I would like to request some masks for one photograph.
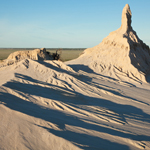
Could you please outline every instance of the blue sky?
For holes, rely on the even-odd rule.
[[[150,45],[150,0],[107,0],[108,1],[100,0],[0,0],[0,48],[7,48],[11,47],[18,48],[39,48],[43,47],[50,48],[85,48],[92,47],[99,44],[109,33],[117,29],[121,26],[121,20],[122,10],[125,4],[129,3],[132,13],[132,28],[136,31],[139,38],[143,40],[146,44]]]

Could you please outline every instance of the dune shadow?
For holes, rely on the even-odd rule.
[[[130,99],[136,102],[138,102],[148,105],[150,105],[150,104],[142,101],[129,96],[122,94],[122,92],[118,89],[119,90],[115,90],[115,88],[99,83],[93,82],[91,83],[90,81],[90,84],[98,88],[111,93],[117,96],[121,96],[119,97]]]
[[[25,101],[20,98],[17,97],[8,93],[7,94],[5,93],[0,92],[0,101],[6,104],[4,105],[13,110],[18,111],[27,115],[45,120],[46,121],[56,124],[61,130],[62,131],[58,131],[53,129],[38,125],[37,126],[41,127],[47,130],[55,135],[63,138],[74,143],[77,146],[84,149],[92,149],[92,150],[96,148],[102,149],[109,144],[111,147],[119,150],[121,148],[125,150],[129,150],[128,146],[115,143],[109,141],[98,137],[87,135],[89,134],[83,134],[75,132],[65,130],[65,126],[66,124],[75,126],[80,127],[88,128],[93,129],[96,127],[98,131],[109,132],[104,130],[103,129],[103,128],[93,125],[92,126],[87,123],[85,123],[80,120],[76,117],[76,118],[70,115],[71,116],[69,116],[58,111],[46,108],[44,108],[38,105],[31,102]]]
[[[68,70],[62,69],[60,65],[54,61],[51,61],[56,65],[52,65],[52,64],[45,61],[36,61],[39,63],[45,66],[46,67],[50,68],[61,73],[67,73],[65,74],[75,75],[75,72],[70,71]]]
[[[90,149],[92,150],[96,148],[102,149],[109,144],[111,147],[119,150],[121,148],[125,150],[129,150],[128,146],[115,143],[109,141],[98,137],[87,135],[89,134],[83,134],[71,131],[67,131],[65,128],[65,126],[66,124],[75,126],[80,127],[86,128],[93,129],[96,127],[99,131],[107,132],[109,131],[104,131],[101,127],[94,125],[91,126],[91,124],[85,123],[76,117],[67,115],[59,111],[54,110],[46,108],[28,101],[25,101],[11,94],[7,93],[0,92],[0,102],[2,102],[6,104],[4,105],[13,110],[18,111],[25,114],[30,116],[33,117],[39,118],[52,123],[56,124],[61,130],[62,131],[58,131],[51,128],[43,127],[45,126],[35,125],[41,127],[47,130],[55,135],[63,138],[74,143],[77,146],[84,149]]]
[[[108,76],[98,73],[94,72],[92,69],[85,65],[81,64],[71,64],[67,66],[71,66],[69,67],[73,68],[73,70],[75,70],[77,72],[83,71],[91,74],[96,75],[110,81],[112,80],[113,81],[117,81],[118,83],[119,80],[115,78]],[[120,81],[122,82],[129,85],[130,86],[134,86],[135,88],[135,85],[129,82],[125,81]],[[82,72],[81,75],[83,75]]]
[[[81,64],[68,64],[69,67],[70,65],[71,69],[72,67],[74,71],[75,70],[77,72],[80,70],[90,73],[95,73],[92,69],[85,65]]]
[[[129,31],[127,35],[124,34],[124,38],[126,38],[128,42],[129,44],[130,42],[130,46],[129,57],[131,61],[131,63],[139,72],[140,73],[143,75],[145,74],[146,81],[149,83],[150,83],[149,77],[146,76],[149,76],[149,72],[147,72],[147,68],[148,70],[150,67],[150,59],[149,61],[150,55],[150,49],[148,45],[147,45],[141,40],[139,38],[134,30],[132,30],[132,31],[134,35],[138,41],[138,42],[133,41],[130,39],[128,34],[130,34]],[[141,82],[142,82],[136,75],[132,74],[134,77],[135,78]]]
[[[58,86],[59,85],[54,85],[49,83],[40,81],[32,78],[28,76],[20,74],[15,74],[17,78],[20,78],[33,83],[34,84],[28,84],[15,81],[8,82],[2,86],[7,87],[19,93],[19,94],[23,96],[25,95],[29,95],[31,96],[33,95],[38,97],[38,96],[49,99],[53,99],[58,101],[67,103],[70,105],[84,105],[99,106],[104,107],[113,111],[119,114],[130,116],[131,116],[133,119],[137,113],[137,115],[139,120],[144,121],[150,122],[150,115],[149,115],[145,113],[140,109],[136,107],[129,105],[125,105],[117,103],[111,102],[113,101],[103,99],[101,98],[91,97],[67,88]],[[140,101],[131,97],[123,95],[120,93],[111,89],[108,89],[108,87],[101,87],[100,84],[96,85],[93,81],[94,86],[96,86],[100,89],[107,91],[120,96],[126,98],[139,102],[141,102],[143,101]],[[71,89],[71,85],[70,84],[66,84],[70,87]],[[44,87],[39,84],[46,85],[45,87]],[[149,105],[149,104],[143,102],[144,103],[144,104]],[[23,92],[25,94],[23,95],[22,95]],[[93,84],[91,83],[90,83],[91,85]]]
[[[114,142],[108,141],[110,140],[103,139],[99,137],[89,135],[81,133],[74,132],[72,131],[64,130],[63,132],[61,131],[55,130],[51,128],[49,128],[42,126],[37,125],[37,126],[45,129],[57,136],[61,137],[67,140],[72,142],[73,143],[77,146],[85,150],[98,150],[96,149],[102,150],[107,149],[111,147],[111,149],[120,150],[120,149],[125,150],[130,150],[130,148],[128,146],[119,144]]]
[[[94,131],[106,133],[112,135],[139,141],[149,141],[149,136],[141,135],[136,135],[131,133],[127,133],[123,131],[118,131],[112,128],[105,127],[100,124],[98,125],[86,122],[81,119],[75,115],[71,114],[69,115],[60,111],[51,109],[46,106],[39,105],[36,101],[26,101],[16,96],[9,93],[0,92],[0,100],[4,105],[13,110],[18,111],[30,116],[42,119],[49,122],[56,124],[62,131],[58,131],[50,128],[43,127],[52,133],[56,135],[65,139],[70,140],[78,146],[84,149],[91,149],[85,146],[93,147],[97,147],[101,148],[103,142],[105,145],[110,144],[113,149],[125,149],[125,150],[129,149],[128,146],[122,145],[108,141],[108,140],[86,134],[83,134],[71,131],[65,130],[65,125],[75,126],[86,129],[94,130]],[[126,118],[135,119],[141,121],[145,121],[150,123],[150,116],[137,107],[115,103],[109,100],[87,96],[75,91],[70,90],[66,88],[61,87],[44,82],[39,81],[28,76],[23,75],[19,74],[16,74],[16,77],[21,78],[28,81],[35,83],[31,84],[22,83],[15,81],[8,82],[2,86],[11,89],[23,96],[29,95],[29,97],[35,96],[49,99],[59,101],[57,102],[65,103],[75,108],[81,109],[80,105],[89,106],[99,106],[114,112],[113,116],[108,113],[102,113],[99,111],[103,116],[108,117],[113,120],[113,119],[121,123],[126,124]],[[83,110],[90,112],[85,106]],[[47,85],[46,87],[40,85],[40,84]],[[87,119],[88,121],[88,116]]]

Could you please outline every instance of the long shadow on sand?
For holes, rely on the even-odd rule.
[[[13,110],[18,111],[27,115],[45,120],[46,121],[56,124],[62,131],[58,131],[53,129],[38,125],[34,124],[37,126],[48,130],[49,132],[54,134],[55,135],[63,138],[74,143],[77,146],[83,149],[89,149],[93,150],[96,148],[101,149],[105,149],[108,145],[112,148],[118,150],[120,150],[120,148],[124,150],[129,150],[128,146],[115,143],[109,141],[95,136],[91,136],[87,134],[83,134],[66,130],[65,127],[66,124],[84,128],[88,129],[92,129],[108,133],[109,131],[109,129],[98,126],[85,123],[76,117],[71,115],[69,116],[61,112],[55,110],[49,109],[47,109],[31,102],[25,101],[13,95],[0,92],[0,102],[2,102],[6,104],[4,105]]]
[[[113,149],[119,150],[121,149],[128,150],[129,148],[128,146],[122,145],[115,143],[109,141],[95,136],[91,136],[87,134],[83,134],[75,132],[65,130],[65,124],[69,125],[74,126],[106,133],[112,135],[139,141],[149,141],[149,136],[141,135],[135,135],[131,133],[127,133],[119,131],[102,126],[89,123],[82,121],[79,117],[72,115],[65,114],[63,111],[59,111],[50,109],[45,106],[41,106],[33,102],[26,101],[9,93],[0,92],[0,101],[4,103],[9,108],[37,118],[40,118],[46,121],[51,122],[57,125],[63,131],[57,131],[53,129],[38,125],[37,126],[44,128],[48,130],[52,133],[58,136],[73,142],[79,147],[85,149],[96,149],[94,148],[104,149],[108,145]],[[115,112],[114,116],[111,117],[118,118],[115,114],[119,114],[121,122],[126,122],[125,117],[132,118],[136,118],[136,120],[150,122],[150,115],[146,114],[140,109],[133,106],[127,105],[118,104],[111,101],[98,98],[89,97],[77,92],[67,89],[36,80],[30,77],[18,74],[16,76],[24,79],[31,82],[36,83],[34,84],[28,84],[22,83],[15,81],[9,82],[3,85],[3,86],[11,89],[23,96],[27,95],[41,97],[58,101],[79,108],[80,105],[88,105],[99,106]],[[41,86],[36,84],[40,84],[44,84],[48,86],[46,87]],[[24,93],[25,95],[21,94]],[[87,119],[88,121],[88,116]]]
[[[60,66],[59,67],[57,63],[53,62],[54,63],[57,65],[55,66],[49,63],[42,61],[38,61],[39,63],[49,68],[54,69],[54,70],[59,72],[61,73],[65,73],[71,75],[80,79],[82,77],[83,77],[82,79],[86,78],[87,80],[88,78],[88,82],[89,81],[93,79],[88,76],[82,74],[81,73],[79,77],[78,71],[79,73],[80,70],[86,72],[96,75],[97,75],[108,80],[117,81],[118,81],[117,79],[107,76],[100,74],[99,74],[95,72],[87,66],[79,64],[75,65],[67,65],[70,66],[74,71],[78,72],[77,73],[73,73],[73,72],[62,69]],[[129,85],[130,86],[135,87],[135,85],[131,83],[125,81],[121,81]],[[85,79],[84,81],[86,81]]]
[[[140,109],[136,107],[129,105],[124,105],[112,102],[112,101],[107,100],[99,98],[90,97],[82,94],[78,92],[70,90],[66,88],[61,87],[44,82],[39,81],[32,78],[24,75],[20,75],[22,79],[35,83],[35,84],[27,84],[15,81],[9,82],[4,85],[3,86],[7,87],[13,90],[18,92],[21,96],[30,95],[38,96],[49,99],[52,99],[66,103],[67,103],[70,105],[89,105],[105,107],[106,108],[121,115],[122,116],[128,116],[132,118],[137,117],[136,119],[140,120],[141,121],[145,121],[150,122],[150,115],[149,115],[145,113]],[[50,87],[44,87],[36,84],[36,83],[44,85],[48,85]],[[23,92],[26,95],[22,95]],[[19,77],[18,75],[17,73],[17,77]],[[124,120],[125,119],[121,120],[124,121]],[[21,86],[21,90],[20,88]]]
[[[87,66],[82,64],[73,65],[75,64],[71,65],[67,65],[69,66],[75,70],[77,72],[82,71],[94,74],[109,80],[115,81],[119,81],[119,80],[112,77],[100,74],[99,74],[95,72]],[[131,86],[134,86],[135,88],[135,85],[131,83],[125,81],[121,81]]]

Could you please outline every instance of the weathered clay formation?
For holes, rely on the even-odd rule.
[[[119,78],[128,77],[140,82],[142,81],[146,82],[147,79],[145,79],[149,76],[150,64],[150,51],[149,46],[146,45],[143,41],[139,39],[136,33],[133,29],[131,25],[131,18],[132,16],[130,8],[128,4],[126,4],[122,12],[122,23],[120,28],[115,31],[112,32],[105,38],[103,40],[100,44],[92,48],[90,48],[86,49],[80,57],[68,63],[75,64],[82,64],[86,65],[96,72],[98,73],[102,73],[106,75],[116,77],[114,78]]]

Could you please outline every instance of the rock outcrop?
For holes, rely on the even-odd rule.
[[[7,59],[10,60],[18,61],[29,58],[29,59],[36,60],[48,60],[52,59],[48,53],[47,53],[45,48],[40,48],[42,49],[38,49],[26,51],[17,51],[10,54]]]
[[[146,45],[143,41],[139,39],[136,33],[132,28],[131,23],[131,18],[132,16],[130,8],[128,4],[126,4],[122,12],[122,22],[121,27],[117,30],[112,32],[105,38],[103,40],[100,44],[92,48],[90,48],[86,49],[80,57],[75,60],[67,63],[70,64],[82,64],[86,65],[96,72],[115,77],[115,78],[119,78],[128,77],[140,82],[142,81],[147,82],[145,77],[149,76],[150,64],[150,51],[149,46]]]
[[[7,59],[3,60],[1,64],[0,62],[0,68],[8,65],[11,65],[24,59],[40,60],[53,60],[53,56],[48,52],[47,52],[45,48],[41,48],[41,49],[30,50],[26,51],[16,51],[10,54]]]

